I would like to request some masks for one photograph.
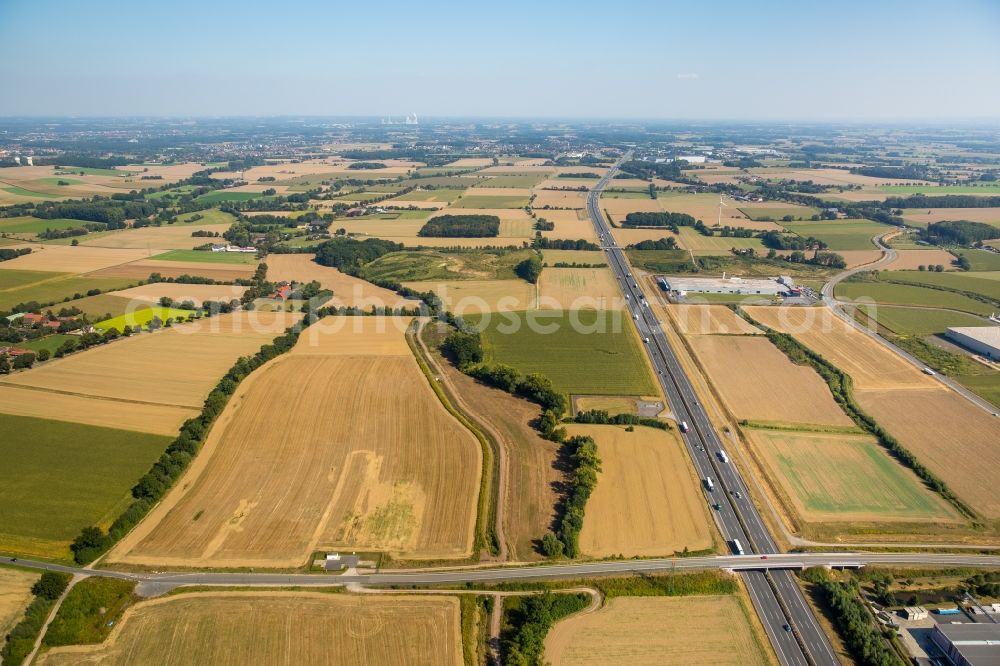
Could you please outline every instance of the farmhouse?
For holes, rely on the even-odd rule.
[[[730,277],[724,276],[720,278],[712,278],[677,276],[662,276],[657,279],[662,290],[681,296],[692,293],[751,294],[770,295],[776,295],[788,292],[793,288],[788,278],[768,279]]]
[[[256,253],[256,247],[252,246],[248,246],[244,247],[228,244],[226,245],[212,245],[211,250],[213,252],[227,252],[250,253]]]
[[[1000,360],[1000,326],[983,326],[979,327],[949,327],[946,332],[946,337],[960,345],[991,360]]]

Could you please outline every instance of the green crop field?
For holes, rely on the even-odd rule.
[[[513,266],[534,254],[531,250],[521,250],[501,253],[480,251],[456,252],[439,252],[428,250],[389,253],[364,266],[364,276],[368,279],[388,280],[402,282],[431,280],[484,279],[516,279]]]
[[[507,209],[522,208],[528,204],[528,197],[512,196],[487,196],[475,195],[463,197],[455,201],[451,206],[455,208],[488,209]]]
[[[56,175],[64,174],[68,175],[77,174],[107,176],[127,176],[136,175],[137,172],[106,168],[79,167],[73,166],[65,166],[63,167],[57,167]]]
[[[876,307],[862,305],[861,309],[870,317],[874,318],[880,325],[898,335],[910,335],[925,336],[942,333],[949,327],[962,326],[982,326],[988,324],[983,319],[966,313],[926,308],[913,308],[881,305]]]
[[[34,182],[52,186],[72,185],[81,184],[83,181],[66,177],[47,177],[36,179]]]
[[[161,307],[157,306],[141,309],[93,324],[96,329],[103,331],[113,328],[122,333],[126,325],[134,328],[137,324],[146,327],[153,318],[158,317],[162,322],[169,318],[178,318],[187,319],[194,311],[175,308]]]
[[[255,253],[229,252],[216,252],[200,250],[172,250],[167,252],[153,256],[151,259],[160,260],[191,262],[252,265],[260,262]],[[207,239],[210,243],[213,239]]]
[[[925,194],[930,196],[952,194],[980,194],[984,195],[995,194],[1000,194],[1000,184],[984,184],[975,186],[961,185],[949,185],[945,186],[927,185],[901,185],[881,186],[875,189],[879,191],[894,194]]]
[[[208,203],[212,204],[230,201],[267,200],[271,200],[276,197],[272,195],[266,196],[256,192],[234,191],[221,190],[206,193],[197,197],[194,201],[198,203]]]
[[[791,216],[796,219],[808,220],[812,215],[818,215],[820,211],[816,208],[804,206],[789,206],[783,207],[739,208],[750,220],[773,220],[778,221],[787,216]]]
[[[20,196],[47,199],[59,199],[64,197],[56,195],[44,193],[27,189],[17,186],[4,184],[0,189],[2,189],[12,194]]]
[[[235,222],[235,217],[229,213],[222,211],[217,208],[208,209],[179,215],[177,219],[177,224],[194,225],[222,224]],[[191,222],[191,218],[199,214],[202,218]]]
[[[696,253],[726,255],[730,254],[731,248],[754,248],[758,254],[766,253],[766,249],[759,238],[725,237],[720,235],[706,236],[700,233],[692,227],[680,227],[678,240],[681,246]]]
[[[988,315],[998,309],[986,303],[972,299],[957,293],[915,286],[876,282],[844,282],[836,287],[836,297],[844,299],[870,299],[879,304],[924,306],[934,308],[947,308],[982,315]]]
[[[477,184],[478,187],[507,188],[532,188],[547,178],[547,173],[537,173],[535,174],[509,175],[503,175],[489,178]]]
[[[30,216],[17,216],[19,217],[0,218],[0,233],[36,234],[49,229],[58,230],[83,226],[87,221],[66,218],[42,219]]]
[[[65,279],[73,276],[75,274],[69,273],[35,271],[0,268],[0,292],[31,285],[45,281],[57,279]]]
[[[935,272],[901,271],[891,274],[891,280],[905,282],[920,285],[932,285],[957,290],[980,294],[993,299],[1000,300],[1000,280],[992,278],[992,274],[986,273],[987,277],[980,277],[977,273],[947,272],[939,273]]]
[[[25,342],[16,343],[17,347],[31,350],[37,352],[44,349],[49,351],[52,355],[60,347],[65,340],[74,338],[73,336],[62,334],[53,334],[38,339]]]
[[[547,376],[558,390],[567,394],[620,395],[654,395],[658,392],[643,351],[626,313],[619,311],[537,311],[511,313],[491,316],[484,331],[485,352],[488,361],[510,365],[525,373],[538,372]],[[515,332],[504,332],[511,328],[511,318],[518,322]],[[477,325],[482,319],[470,317],[469,322]]]
[[[992,404],[1000,408],[1000,373],[993,372],[979,375],[961,375],[953,377],[961,384]]]
[[[651,199],[648,190],[626,190],[624,191],[604,191],[601,195],[602,198],[613,199]]]
[[[399,196],[399,200],[410,201],[423,201],[449,203],[455,200],[462,194],[463,190],[446,188],[431,190],[416,190]]]
[[[840,434],[775,431],[753,431],[753,438],[763,450],[764,458],[775,467],[783,486],[805,510],[807,519],[878,521],[898,519],[918,520],[948,517],[949,513],[942,502],[922,486],[918,478],[892,459],[870,437]],[[815,464],[818,457],[824,461],[823,465]]]
[[[1000,253],[980,250],[957,250],[953,252],[960,256],[964,256],[969,260],[972,271],[996,271],[1000,272]]]
[[[162,198],[173,198],[192,192],[196,187],[192,185],[184,185],[152,193],[147,195],[147,198],[154,200]],[[193,215],[193,213],[187,215]]]
[[[107,278],[77,277],[72,274],[42,273],[42,275],[53,276],[53,279],[48,279],[6,289],[9,278],[7,273],[29,273],[40,274],[33,271],[13,271],[0,269],[0,310],[10,308],[15,304],[36,301],[40,303],[60,302],[84,297],[87,291],[94,289],[105,291],[120,289],[133,285],[135,281],[125,278]]]
[[[114,317],[125,314],[128,310],[131,298],[104,293],[98,295],[85,297],[58,304],[52,308],[55,312],[62,308],[78,308],[86,314],[90,321],[97,321],[107,316]]]
[[[871,240],[875,236],[891,231],[892,227],[874,222],[851,220],[829,221],[787,222],[781,224],[787,229],[803,237],[813,237],[826,243],[831,251],[844,250],[870,250],[875,248]]]
[[[648,271],[658,273],[679,273],[690,272],[693,268],[691,255],[685,250],[642,250],[628,249],[626,253],[632,266]]]
[[[69,559],[68,545],[84,526],[109,522],[127,500],[131,487],[161,454],[171,440],[167,437],[58,421],[0,414],[0,430],[18,435],[0,437],[0,541],[0,551],[54,559]]]

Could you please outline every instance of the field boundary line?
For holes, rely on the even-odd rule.
[[[83,393],[51,388],[12,383],[5,381],[0,381],[0,386],[46,393],[51,393],[91,399],[103,400],[111,402],[134,404],[153,406],[172,407],[197,411],[200,409],[197,405],[184,405],[169,403],[145,401],[127,398],[120,398]]]

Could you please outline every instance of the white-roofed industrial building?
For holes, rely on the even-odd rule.
[[[1000,663],[1000,624],[987,623],[937,624],[931,634],[932,641],[947,657],[948,661],[956,666],[995,666]]]
[[[980,327],[949,327],[946,332],[946,337],[960,345],[991,360],[1000,360],[1000,326],[984,326]]]
[[[659,276],[658,281],[662,289],[682,295],[690,293],[705,293],[767,295],[776,295],[789,292],[795,286],[790,278],[765,278],[715,277]]]

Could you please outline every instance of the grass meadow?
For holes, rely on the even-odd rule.
[[[252,265],[259,263],[255,253],[223,252],[215,252],[199,250],[172,250],[149,258],[155,260],[162,260],[188,262],[232,264]]]

